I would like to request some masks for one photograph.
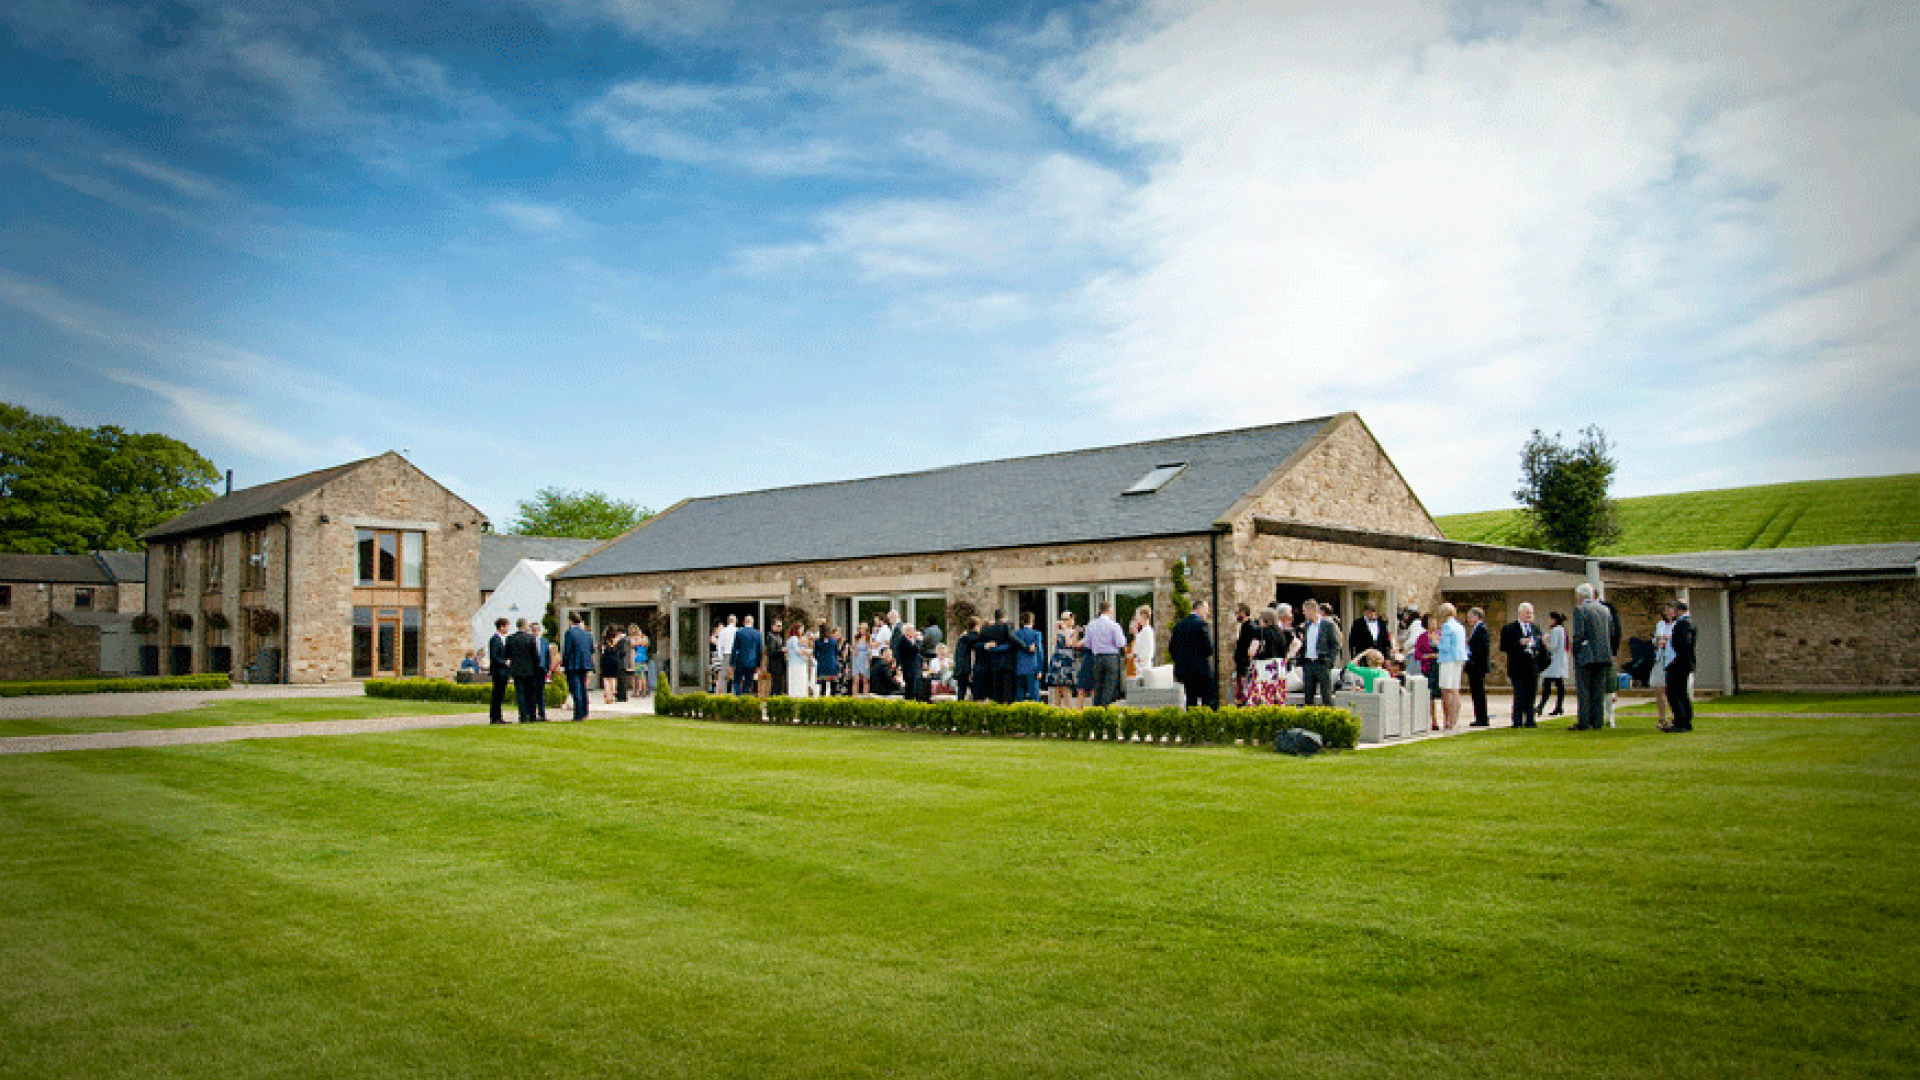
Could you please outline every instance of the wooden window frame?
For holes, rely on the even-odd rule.
[[[358,588],[425,589],[425,532],[418,530],[362,527],[355,530],[354,551],[355,583]],[[385,537],[393,537],[393,578],[380,577],[381,540]],[[362,575],[361,546],[370,540],[374,545],[371,577]],[[420,580],[411,584],[405,582],[409,552],[417,549]]]

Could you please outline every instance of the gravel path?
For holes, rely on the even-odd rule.
[[[329,721],[314,721],[191,728],[133,730],[128,731],[0,738],[0,754],[41,753],[83,750],[146,748],[259,739],[356,734],[487,725],[485,710],[469,715],[426,715]]]

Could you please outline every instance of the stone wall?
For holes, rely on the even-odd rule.
[[[1920,625],[1920,581],[1910,578],[1897,580],[1751,585],[1733,594],[1735,654],[1741,690],[1920,690],[1920,657],[1905,639],[1908,630]]]
[[[98,627],[72,625],[55,616],[50,624],[38,626],[16,626],[0,628],[0,681],[37,680],[100,676],[100,631]]]

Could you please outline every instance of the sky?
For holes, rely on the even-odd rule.
[[[183,438],[246,486],[395,449],[505,527],[542,486],[597,490],[659,510],[681,499],[1358,412],[1433,514],[1511,507],[1527,435],[1601,427],[1616,447],[1616,496],[1920,470],[1920,6],[1907,2],[1265,2],[793,3],[668,0],[12,2],[0,10],[0,398],[86,427],[106,423]]]

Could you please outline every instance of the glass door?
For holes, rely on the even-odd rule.
[[[674,610],[674,652],[673,673],[674,685],[683,690],[699,690],[708,667],[708,635],[701,625],[699,606],[681,606]]]
[[[389,678],[398,676],[401,629],[400,613],[398,609],[378,609],[375,618],[373,673],[375,677]]]

